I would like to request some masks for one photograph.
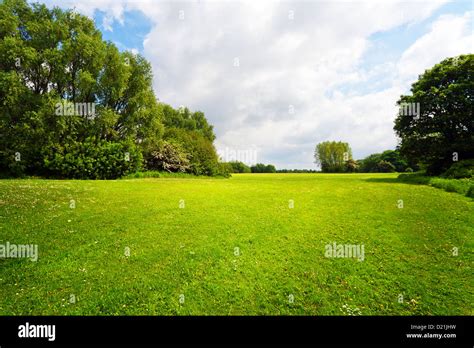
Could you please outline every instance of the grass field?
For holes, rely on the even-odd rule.
[[[282,315],[472,315],[474,299],[473,255],[474,223],[474,203],[472,199],[431,187],[396,182],[396,174],[240,174],[228,179],[141,179],[106,181],[0,180],[0,243],[38,244],[39,260],[0,258],[0,315],[6,315]],[[331,258],[325,256],[326,244],[362,244],[366,253],[362,262],[354,258]]]

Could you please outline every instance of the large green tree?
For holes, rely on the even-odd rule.
[[[352,152],[350,147],[348,143],[343,142],[329,141],[325,141],[317,144],[314,153],[315,163],[318,164],[323,172],[344,172],[346,169],[346,162],[352,158]]]
[[[412,84],[411,94],[401,96],[397,103],[401,107],[401,111],[396,119],[394,129],[401,140],[400,150],[409,160],[419,162],[426,165],[428,173],[437,174],[449,167],[453,161],[474,158],[474,54],[468,54],[446,59],[423,73],[416,82]]]
[[[207,139],[212,142],[215,140],[215,135],[213,131],[213,126],[209,124],[203,112],[200,111],[192,112],[186,107],[180,107],[177,109],[175,109],[170,106],[166,104],[161,105],[163,112],[163,122],[166,127],[173,128],[177,128],[186,129],[192,131],[196,131],[202,135]]]
[[[150,64],[142,56],[120,51],[111,43],[103,40],[100,32],[89,18],[69,10],[65,11],[58,8],[49,9],[41,4],[29,4],[24,0],[4,0],[0,5],[0,170],[13,174],[41,174],[80,177],[115,177],[110,171],[88,175],[87,171],[83,173],[73,173],[82,170],[84,161],[100,168],[108,168],[106,162],[114,163],[123,162],[114,166],[134,170],[140,167],[141,155],[150,153],[159,146],[163,132],[162,111],[159,107],[152,88],[152,73]],[[93,113],[77,113],[78,107],[92,106]],[[127,169],[117,169],[116,176],[126,173]],[[84,145],[95,147],[100,151],[89,151]],[[77,112],[66,113],[69,104]],[[82,163],[74,163],[73,158],[79,158]]]

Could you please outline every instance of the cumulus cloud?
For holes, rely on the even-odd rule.
[[[430,18],[446,1],[371,1],[299,2],[255,1],[220,2],[214,1],[173,2],[96,0],[74,2],[77,9],[90,16],[98,9],[105,12],[109,28],[115,20],[120,22],[129,10],[140,10],[154,23],[144,42],[144,55],[151,61],[155,75],[154,86],[159,99],[174,106],[185,105],[195,110],[202,110],[215,126],[218,148],[243,149],[254,148],[258,150],[258,161],[274,163],[278,167],[313,168],[313,150],[316,143],[325,140],[349,141],[357,158],[378,151],[395,147],[396,141],[393,129],[393,120],[397,112],[395,102],[423,70],[449,56],[472,52],[472,11],[461,15],[442,15],[434,18],[426,33],[417,39],[400,55],[398,61],[386,61],[374,66],[364,66],[365,56],[371,47],[371,36],[403,26],[411,26]],[[366,83],[371,85],[371,89],[352,87]]]

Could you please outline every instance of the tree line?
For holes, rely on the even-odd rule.
[[[401,96],[397,102],[399,113],[395,120],[394,130],[401,141],[395,150],[388,150],[381,153],[372,154],[361,160],[354,160],[348,143],[333,141],[322,142],[316,145],[314,155],[315,161],[323,172],[408,172],[422,170],[429,175],[445,175],[455,177],[473,177],[474,171],[474,54],[470,54],[446,59],[425,71],[411,87],[411,94]]]
[[[115,178],[140,170],[160,170],[186,172],[198,175],[227,175],[226,166],[220,162],[213,144],[215,135],[203,112],[183,108],[175,109],[158,101],[152,87],[153,76],[150,63],[142,56],[128,51],[120,52],[114,44],[103,40],[100,32],[90,19],[71,10],[49,9],[43,4],[29,4],[24,0],[4,0],[0,5],[0,172],[8,176],[37,175],[49,177],[107,179]]]
[[[277,171],[275,166],[271,164],[267,164],[267,165],[260,163],[254,164],[256,165],[249,166],[244,163],[240,161],[231,161],[224,164],[227,166],[230,173],[276,173]]]
[[[115,178],[141,170],[153,170],[189,173],[197,175],[227,175],[232,172],[273,173],[277,171],[274,165],[258,163],[250,167],[240,162],[221,163],[214,146],[215,133],[202,111],[191,111],[185,107],[174,108],[158,101],[152,87],[153,76],[150,63],[143,56],[127,51],[121,52],[113,43],[105,41],[92,20],[71,10],[49,9],[43,4],[30,4],[25,0],[4,0],[0,6],[0,173],[5,176],[37,175],[46,177],[108,179]],[[428,174],[436,175],[448,171],[454,164],[468,171],[474,158],[474,79],[474,55],[470,54],[446,59],[424,72],[412,86],[410,95],[402,95],[397,103],[401,111],[395,121],[394,129],[400,140],[399,147],[358,160],[353,159],[349,143],[329,141],[318,144],[315,149],[315,162],[319,164],[323,172],[378,172],[426,170]],[[461,165],[457,161],[469,161]]]

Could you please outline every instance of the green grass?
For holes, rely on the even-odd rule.
[[[366,315],[472,315],[474,299],[473,255],[474,203],[472,199],[423,185],[411,185],[397,181],[396,174],[240,174],[228,179],[149,178],[128,180],[104,181],[0,180],[0,243],[39,244],[39,258],[37,262],[24,259],[0,259],[0,315],[6,315],[320,315],[344,315],[352,313]],[[365,261],[350,258],[325,258],[325,245],[334,242],[341,244],[363,244],[365,249]],[[75,303],[68,302],[72,293],[77,298]],[[75,200],[75,209],[70,208],[70,199]],[[289,209],[289,200],[294,200],[294,209]],[[125,256],[125,248],[130,248],[130,257]],[[398,295],[403,293],[403,303],[398,302]],[[184,200],[185,208],[179,208],[180,200]],[[453,248],[458,248],[458,256],[453,256]],[[178,300],[184,293],[184,304]],[[288,301],[291,294],[295,302]]]
[[[448,192],[454,192],[462,194],[468,197],[474,198],[474,178],[452,179],[426,176],[422,173],[414,173],[412,174],[400,174],[398,178],[399,181],[402,182],[414,184],[420,184],[429,185],[437,188],[442,189]]]
[[[141,178],[139,179],[148,178],[183,178],[190,179],[209,179],[209,176],[197,176],[192,174],[186,173],[172,173],[164,171],[145,171],[143,172],[138,172],[127,175],[122,179],[134,179]],[[224,176],[215,176],[214,179],[224,179]]]

